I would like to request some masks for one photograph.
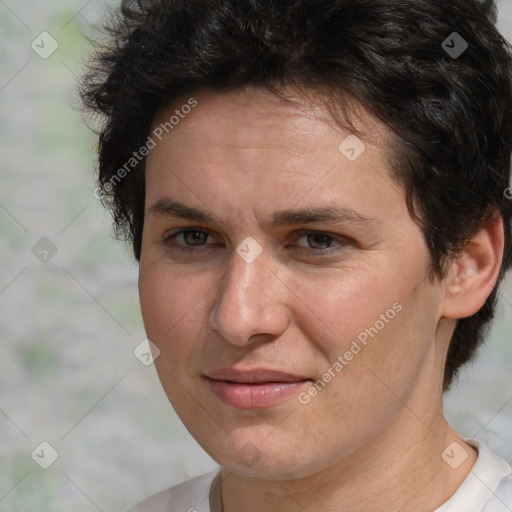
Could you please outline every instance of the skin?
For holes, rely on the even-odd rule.
[[[442,380],[447,347],[458,317],[470,316],[483,305],[496,280],[503,250],[502,218],[482,228],[464,253],[451,263],[447,280],[431,282],[427,276],[430,259],[423,235],[407,211],[404,192],[390,176],[386,149],[391,134],[361,107],[356,124],[367,129],[366,150],[353,162],[344,157],[337,148],[348,134],[330,121],[326,111],[298,99],[297,106],[286,104],[263,89],[248,87],[227,93],[202,92],[194,96],[199,104],[147,155],[145,213],[139,281],[140,302],[147,336],[162,351],[155,363],[161,383],[174,409],[197,442],[222,466],[224,511],[369,511],[433,511],[453,495],[472,468],[478,454],[447,424],[442,411]],[[294,395],[269,408],[241,410],[226,404],[213,394],[203,374],[223,367],[265,367],[303,375],[317,382],[358,336],[398,302],[402,309],[306,406]],[[268,220],[276,210],[335,204],[375,220],[366,224],[343,221],[271,227]],[[219,222],[205,223],[149,212],[150,207],[165,197],[217,215]],[[452,469],[440,455],[455,440],[469,456],[457,469]],[[250,264],[235,251],[249,235],[259,243],[263,252]],[[181,228],[195,228],[208,232],[194,242],[193,233],[162,243],[163,238]],[[155,118],[154,127],[167,120],[186,99],[163,107]],[[241,450],[254,456],[254,464],[240,459]],[[180,252],[179,245],[197,252]],[[309,239],[312,230],[321,236]]]

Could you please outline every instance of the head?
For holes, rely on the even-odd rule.
[[[161,382],[178,414],[199,443],[220,463],[242,470],[226,453],[253,443],[269,462],[263,469],[283,478],[310,474],[370,443],[388,427],[403,420],[403,402],[414,403],[423,411],[449,388],[461,367],[473,357],[492,319],[500,283],[511,262],[511,210],[507,194],[512,134],[510,61],[506,43],[493,26],[493,2],[462,1],[298,0],[284,4],[264,1],[217,0],[213,1],[124,1],[113,26],[114,45],[101,51],[81,90],[87,106],[104,116],[99,145],[99,178],[103,199],[114,215],[117,234],[129,241],[140,267],[140,297],[146,332],[162,352],[156,363]],[[297,389],[297,397],[258,410],[227,405],[213,392],[207,377],[220,368],[265,367],[289,372],[310,381]],[[445,40],[460,50],[461,39],[453,39],[455,18],[457,34],[469,45],[457,58],[447,50]],[[319,214],[327,207],[337,211],[335,221]]]

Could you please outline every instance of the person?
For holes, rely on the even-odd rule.
[[[507,43],[496,28],[496,6],[489,0],[288,0],[124,0],[109,26],[110,40],[99,49],[79,87],[85,111],[100,115],[98,196],[113,215],[116,237],[130,243],[139,266],[139,292],[143,320],[159,378],[173,408],[196,440],[220,467],[149,497],[131,508],[131,512],[339,511],[492,512],[512,511],[512,472],[509,464],[480,440],[462,436],[444,419],[443,398],[462,366],[472,360],[492,320],[500,284],[511,263],[511,211],[509,181],[512,129],[511,59]]]

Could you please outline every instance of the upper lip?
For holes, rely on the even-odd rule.
[[[305,380],[310,380],[306,377],[297,375],[286,372],[265,368],[251,368],[247,369],[231,368],[223,368],[209,372],[206,376],[211,379],[229,381],[237,383],[251,383],[274,382],[295,382]]]

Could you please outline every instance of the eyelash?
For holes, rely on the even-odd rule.
[[[343,237],[337,237],[326,232],[318,231],[304,230],[299,232],[298,240],[299,239],[309,234],[318,235],[323,235],[328,237],[328,242],[333,241],[337,241],[341,246],[333,250],[328,248],[324,249],[310,249],[304,248],[300,249],[292,248],[292,252],[308,252],[314,255],[326,256],[335,254],[342,251],[348,243]],[[198,248],[205,246],[195,246],[197,247],[180,245],[172,242],[179,235],[190,232],[197,233],[211,234],[207,231],[199,228],[186,228],[167,234],[160,242],[170,249],[186,252],[204,253],[209,252]]]

